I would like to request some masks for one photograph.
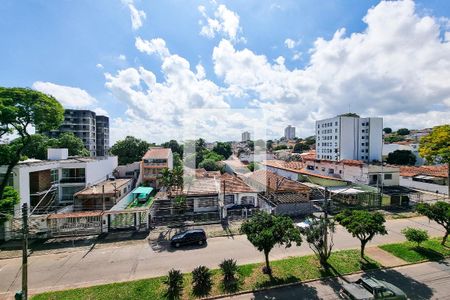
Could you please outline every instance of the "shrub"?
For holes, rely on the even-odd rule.
[[[180,299],[182,293],[183,287],[183,276],[181,272],[182,271],[171,269],[168,274],[167,278],[164,282],[168,287],[165,296],[169,299]]]
[[[210,291],[212,286],[212,282],[210,270],[207,267],[203,266],[199,266],[192,271],[192,273],[193,293],[198,296],[204,296],[208,295]]]
[[[425,230],[421,230],[421,229],[406,227],[408,228],[406,228],[402,230],[402,234],[404,234],[406,238],[409,242],[417,243],[417,247],[420,247],[420,244],[423,242],[428,240],[429,238],[428,232]]]
[[[219,266],[221,268],[223,275],[223,285],[225,290],[228,291],[232,292],[236,290],[237,288],[237,281],[235,275],[238,269],[236,262],[234,259],[226,259],[221,262]]]

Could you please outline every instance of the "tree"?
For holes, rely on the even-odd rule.
[[[216,161],[212,159],[204,159],[198,166],[199,168],[203,168],[207,171],[216,171],[220,170],[220,168]]]
[[[315,136],[310,136],[306,138],[305,139],[305,144],[309,146],[314,145],[316,143],[316,139]]]
[[[4,189],[3,197],[0,202],[0,224],[2,224],[9,219],[10,215],[13,211],[14,210],[14,206],[19,203],[20,200],[18,192],[12,187],[10,186],[6,186],[5,191]]]
[[[303,143],[296,143],[293,149],[293,153],[301,153],[310,149],[311,148],[307,145]]]
[[[442,201],[438,201],[434,204],[422,203],[417,204],[417,211],[421,214],[425,216],[434,221],[445,228],[445,233],[441,245],[445,245],[448,236],[450,232],[450,203]]]
[[[299,230],[294,225],[292,221],[289,217],[272,215],[265,212],[258,212],[241,225],[241,232],[247,235],[247,238],[258,250],[263,252],[265,257],[265,267],[263,271],[267,274],[271,275],[271,270],[269,262],[269,253],[275,245],[284,245],[287,249],[295,242],[298,247],[302,242]]]
[[[388,154],[387,163],[391,164],[402,165],[414,165],[416,162],[416,156],[409,150],[395,150],[395,151]]]
[[[403,141],[406,139],[402,136],[400,136],[395,134],[393,135],[389,135],[391,136],[384,137],[384,142],[389,143],[393,143]]]
[[[168,142],[166,142],[160,145],[165,148],[169,148],[172,150],[173,154],[177,153],[180,157],[181,158],[183,157],[183,153],[184,149],[183,150],[183,145],[177,144],[179,143],[175,140],[171,140]]]
[[[288,149],[288,146],[286,145],[278,145],[274,148],[272,149],[275,151],[281,150]]]
[[[406,239],[410,242],[416,243],[419,248],[421,243],[428,240],[429,238],[428,232],[425,230],[421,230],[421,229],[406,227],[408,228],[404,228],[401,232],[405,235]]]
[[[160,180],[161,186],[166,188],[166,191],[170,194],[172,186],[174,185],[173,174],[171,170],[167,168],[163,168],[160,173],[161,175]]]
[[[334,222],[326,217],[321,217],[313,220],[309,228],[305,230],[306,239],[310,247],[319,259],[321,265],[327,268],[327,261],[331,255],[332,249],[334,245],[333,240],[333,236],[335,229]]]
[[[382,235],[388,234],[384,225],[385,221],[384,216],[378,212],[371,212],[363,210],[345,210],[338,214],[335,219],[350,233],[355,237],[359,239],[361,243],[361,248],[360,250],[361,258],[364,258],[364,252],[366,244],[377,234]]]
[[[267,140],[266,144],[266,148],[269,152],[270,151],[272,150],[273,142],[272,140]]]
[[[208,295],[211,289],[212,285],[211,273],[209,269],[210,268],[208,268],[204,266],[199,266],[192,271],[192,275],[193,293],[197,296],[204,296]]]
[[[225,159],[224,156],[221,155],[213,151],[205,150],[203,152],[202,158],[203,156],[203,160],[210,159],[215,161],[216,162],[221,161]]]
[[[6,172],[1,181],[0,186],[0,201],[2,201],[5,189],[14,168],[20,160],[24,150],[32,140],[28,131],[30,126],[34,126],[37,131],[47,131],[58,128],[64,119],[64,110],[61,104],[53,97],[40,92],[25,88],[8,88],[0,87],[0,138],[7,134],[14,134],[18,136],[20,140],[19,145],[13,149],[7,150],[8,156],[7,167]],[[6,145],[1,149],[6,151]],[[1,158],[6,157],[2,153]]]
[[[233,259],[224,259],[219,265],[220,268],[223,274],[223,284],[226,290],[233,292],[237,289],[237,283],[236,276],[235,276],[238,270],[238,267],[235,260]]]
[[[420,140],[419,151],[420,155],[426,159],[429,163],[436,162],[447,164],[448,168],[448,195],[450,198],[450,125],[443,125],[434,127],[431,133],[425,136]]]
[[[30,140],[28,144],[24,148],[22,152],[22,156],[29,158],[33,158],[43,160],[47,159],[47,151],[49,140],[47,136],[39,134],[30,135]],[[10,144],[12,147],[13,145],[16,147],[20,145],[22,139],[18,138],[13,140]]]
[[[392,129],[388,127],[384,128],[383,130],[385,134],[389,134],[392,133]]]
[[[222,142],[218,142],[214,147],[212,151],[220,155],[225,159],[229,158],[230,157],[232,153],[231,144],[229,143]]]
[[[88,150],[86,149],[82,140],[71,132],[65,132],[67,133],[63,133],[56,139],[50,139],[48,143],[48,147],[59,148],[67,148],[68,150],[68,154],[71,156],[89,156],[90,154]]]
[[[132,136],[128,136],[123,140],[117,141],[110,149],[111,154],[118,156],[119,165],[123,165],[139,161],[141,161],[142,158],[151,145],[147,142],[139,139]]]
[[[183,276],[181,272],[182,271],[171,269],[168,274],[167,278],[164,280],[164,284],[168,285],[167,286],[167,290],[165,294],[165,296],[169,299],[180,299],[183,289]]]
[[[246,142],[248,147],[249,147],[250,151],[254,151],[254,142],[250,140],[249,140]]]
[[[248,169],[252,172],[256,171],[254,170],[257,169],[257,164],[256,166],[255,162],[250,162],[247,166]]]
[[[408,135],[410,133],[409,129],[405,128],[401,128],[397,130],[397,134],[400,135],[405,136],[403,135]]]

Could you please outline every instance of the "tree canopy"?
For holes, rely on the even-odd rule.
[[[220,155],[225,159],[229,158],[230,157],[232,153],[231,144],[227,142],[217,142],[212,151]]]
[[[392,129],[388,127],[384,128],[383,129],[384,133],[388,134],[392,133]]]
[[[183,158],[184,147],[175,140],[171,140],[168,142],[166,142],[160,145],[165,148],[169,148],[172,150],[173,154],[178,153],[180,158]]]
[[[401,128],[397,130],[397,134],[400,135],[408,135],[410,132],[410,130],[406,128]]]
[[[151,145],[147,142],[143,140],[136,138],[132,136],[128,136],[123,140],[117,141],[110,149],[111,154],[118,156],[118,161],[120,165],[124,165],[138,161],[141,161],[142,158]]]
[[[311,224],[310,227],[305,230],[306,239],[310,247],[319,259],[321,265],[326,267],[328,260],[331,255],[334,244],[333,239],[333,235],[335,231],[335,226],[334,222],[327,217],[319,217],[321,218],[314,219]]]
[[[444,227],[445,233],[442,241],[442,245],[445,245],[448,236],[450,232],[450,203],[442,201],[439,201],[433,204],[423,203],[419,203],[416,208],[419,213],[425,216],[434,221],[443,227]]]
[[[14,207],[20,200],[18,192],[11,186],[6,186],[3,193],[3,197],[0,201],[0,223],[4,224],[3,223],[8,220],[9,216],[10,215],[11,215],[14,209]]]
[[[387,163],[391,164],[402,165],[415,165],[416,161],[416,156],[409,150],[396,150],[393,152],[389,153],[387,159]]]
[[[301,153],[310,149],[310,148],[307,144],[303,143],[299,142],[301,143],[296,143],[293,149],[293,152],[296,153]]]
[[[215,160],[211,159],[207,158],[209,159],[205,159],[199,163],[198,167],[200,168],[204,168],[207,171],[219,171],[220,169],[220,167]]]
[[[269,261],[269,254],[275,245],[283,245],[287,248],[292,246],[291,245],[295,242],[298,247],[302,241],[299,230],[295,226],[289,217],[272,215],[265,212],[258,212],[242,224],[241,229],[242,233],[246,234],[248,240],[260,251],[264,253],[266,265],[265,269],[266,273],[271,274],[271,271]]]
[[[450,125],[442,125],[434,127],[431,133],[421,138],[419,147],[419,151],[420,155],[426,159],[430,163],[436,162],[443,163],[448,165],[448,194],[450,198]]]
[[[28,131],[31,126],[35,127],[37,131],[47,131],[58,128],[64,119],[64,110],[61,104],[53,97],[37,91],[25,88],[8,88],[0,87],[0,139],[8,134],[12,134],[17,135],[20,140],[19,145],[13,147],[9,145],[3,145],[1,150],[6,152],[8,156],[1,155],[2,160],[7,158],[7,169],[5,174],[2,179],[0,186],[0,201],[2,201],[4,192],[14,167],[20,160],[23,154],[23,150],[28,146],[32,138]]]
[[[371,212],[364,210],[346,210],[336,215],[336,221],[340,223],[345,229],[355,237],[359,239],[361,243],[361,249],[360,253],[362,258],[364,257],[364,252],[366,244],[377,234],[382,235],[388,234],[384,225],[385,221],[383,214],[376,212]]]
[[[71,132],[65,132],[67,133],[62,133],[58,138],[49,140],[48,147],[59,148],[67,148],[68,150],[68,154],[71,156],[89,156],[90,154],[88,150],[86,149],[82,140]]]

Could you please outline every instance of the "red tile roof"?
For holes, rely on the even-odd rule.
[[[148,150],[143,157],[143,159],[154,158],[169,158],[171,151],[171,149],[169,148],[165,148],[155,147]]]
[[[270,190],[280,192],[309,192],[310,188],[307,186],[300,183],[296,181],[291,180],[284,177],[276,174],[270,171],[262,170],[258,170],[250,174],[247,174],[246,177],[248,180],[253,181],[266,187]]]
[[[434,165],[432,166],[400,166],[400,175],[406,177],[413,177],[419,175],[425,175],[439,177],[447,177],[448,175],[448,165]]]
[[[226,173],[222,175],[221,176],[221,192],[223,192],[224,188],[224,184],[225,186],[225,193],[256,193],[256,190],[251,187],[248,185],[241,179],[235,176]]]

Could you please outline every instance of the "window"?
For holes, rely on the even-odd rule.
[[[198,207],[200,208],[217,206],[217,202],[218,202],[217,198],[199,198],[198,201]]]
[[[331,169],[331,167],[328,171],[329,174],[334,174],[334,169]]]
[[[252,204],[250,205],[255,205],[255,197],[253,196],[243,196],[241,199],[241,205],[247,205]]]
[[[234,204],[234,195],[225,195],[224,200],[224,205],[227,205]]]
[[[384,179],[387,180],[392,180],[392,174],[384,174]]]

